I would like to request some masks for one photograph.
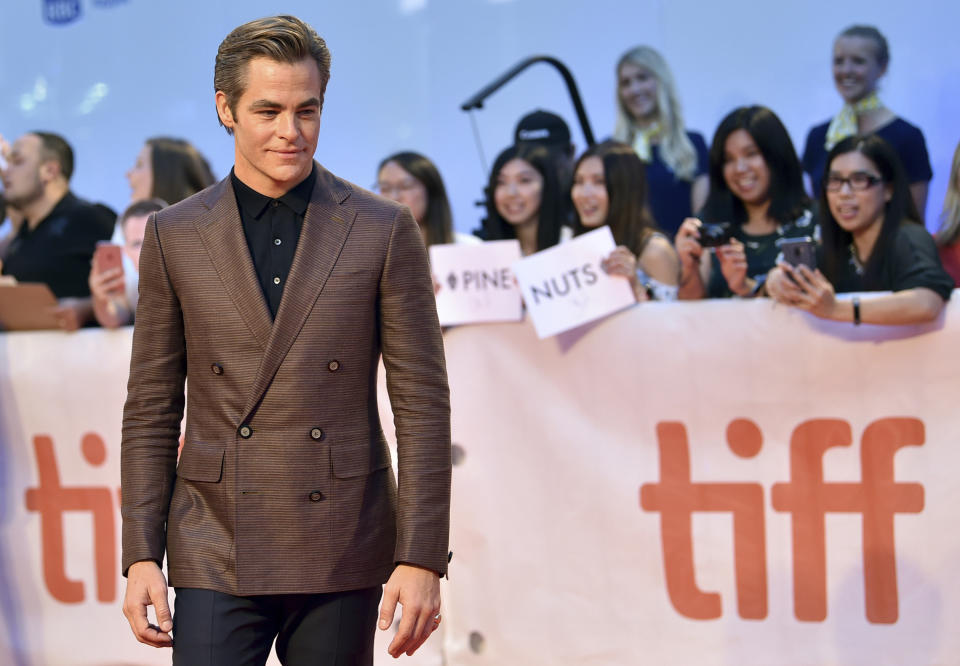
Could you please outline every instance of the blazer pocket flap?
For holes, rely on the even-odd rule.
[[[177,470],[177,476],[190,481],[219,482],[221,478],[225,453],[223,449],[203,444],[187,443],[182,450]]]
[[[332,466],[334,475],[339,478],[347,478],[365,475],[377,470],[389,467],[391,463],[390,452],[385,442],[359,446],[335,446],[331,448]]]

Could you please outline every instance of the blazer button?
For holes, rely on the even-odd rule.
[[[224,371],[222,365],[218,363],[212,363],[211,368],[212,372],[216,375],[222,375]]]
[[[322,429],[318,428],[314,428],[310,431],[310,435],[312,439],[318,441],[322,439],[323,433]]]
[[[239,429],[239,433],[241,437],[245,439],[249,439],[254,431],[248,425],[244,424]]]
[[[310,493],[309,497],[310,501],[314,502],[318,502],[323,499],[323,495],[320,491],[315,491]]]
[[[338,360],[331,360],[328,364],[328,370],[331,372],[335,372],[339,370],[340,366],[340,364]]]

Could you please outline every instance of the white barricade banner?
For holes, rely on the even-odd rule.
[[[960,330],[960,304],[952,303],[936,324],[891,328],[820,322],[803,312],[757,302],[645,303],[553,339],[540,341],[531,322],[454,328],[445,335],[453,412],[454,462],[450,581],[444,581],[444,630],[407,664],[520,664],[795,665],[956,664],[960,648],[960,584],[955,569],[960,550],[957,424]],[[119,610],[124,586],[119,570],[119,439],[130,343],[129,330],[113,332],[7,334],[0,339],[0,663],[13,665],[104,666],[169,664],[170,653],[138,644]],[[384,652],[390,632],[378,632],[377,663],[394,663]]]
[[[540,339],[552,336],[618,311],[634,303],[635,297],[627,279],[609,275],[600,267],[600,261],[616,248],[610,227],[604,226],[564,243],[528,256],[513,265],[525,304]]]
[[[522,317],[522,301],[510,267],[522,257],[518,240],[512,239],[473,244],[451,244],[433,245],[429,247],[431,265],[437,289],[436,302],[440,324],[444,326],[463,324],[501,321],[519,321]]]

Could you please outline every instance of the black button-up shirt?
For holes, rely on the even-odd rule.
[[[313,169],[310,176],[280,197],[275,199],[263,195],[244,184],[231,170],[231,179],[236,198],[246,240],[261,287],[273,317],[276,317],[295,253],[302,224],[313,189],[315,179]]]

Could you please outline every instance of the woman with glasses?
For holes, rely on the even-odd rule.
[[[824,319],[875,324],[912,324],[933,320],[939,315],[953,288],[953,281],[942,268],[933,239],[921,224],[897,153],[886,141],[875,135],[842,139],[827,156],[821,207],[822,246],[816,269],[782,263],[770,272],[767,281],[767,292],[779,302],[796,306]],[[889,291],[895,293],[863,299],[836,300],[835,293]]]
[[[476,237],[454,232],[451,210],[443,180],[437,168],[431,160],[416,152],[405,151],[388,156],[378,165],[376,191],[384,197],[408,206],[421,231],[425,246],[458,242],[480,242]]]

